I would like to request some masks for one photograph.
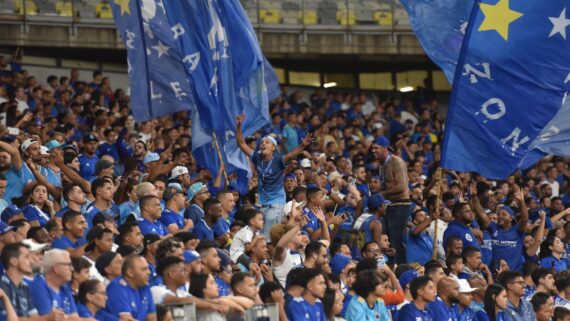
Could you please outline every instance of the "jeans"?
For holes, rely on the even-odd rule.
[[[395,264],[401,264],[406,263],[406,256],[404,242],[404,231],[411,216],[412,206],[410,202],[400,202],[388,205],[385,218],[386,222],[386,232],[390,241],[391,246],[396,250],[395,259]]]
[[[260,209],[263,214],[264,218],[264,222],[263,233],[265,237],[267,242],[270,242],[270,230],[274,225],[281,224],[283,219],[284,213],[284,204],[274,204],[270,205],[265,205]]]

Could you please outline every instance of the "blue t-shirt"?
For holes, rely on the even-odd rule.
[[[84,305],[80,303],[77,303],[77,308],[79,316],[79,317],[86,318],[94,318],[99,321],[117,321],[120,319],[116,316],[113,316],[108,312],[103,309],[101,309],[97,312],[95,316],[93,316],[90,310]]]
[[[425,230],[417,235],[412,234],[416,227],[413,227],[405,237],[407,263],[412,263],[416,262],[422,265],[431,260],[433,252],[433,240],[429,233]]]
[[[213,228],[214,232],[215,239],[216,238],[220,237],[229,233],[230,229],[230,222],[223,218],[221,218],[214,224]]]
[[[26,281],[22,281],[19,286],[13,283],[11,279],[6,275],[2,275],[0,278],[0,287],[6,294],[19,317],[28,317],[37,314],[37,310],[33,301],[30,287]],[[4,304],[0,301],[0,321],[7,321],[7,313]]]
[[[303,208],[303,213],[307,216],[308,220],[306,225],[304,226],[303,227],[303,231],[304,230],[308,232],[310,231],[307,229],[311,229],[311,233],[315,232],[320,229],[320,225],[318,220],[316,217],[309,208]]]
[[[327,321],[323,305],[321,301],[317,299],[313,306],[302,297],[296,297],[291,300],[287,306],[286,312],[289,320],[296,321]]]
[[[43,275],[37,275],[30,285],[33,290],[31,294],[39,315],[45,315],[50,313],[55,309],[62,309],[66,315],[77,313],[77,308],[70,287],[66,284],[60,288],[59,292],[56,292],[48,286]]]
[[[119,152],[117,148],[116,144],[110,144],[106,142],[98,146],[96,153],[98,157],[101,157],[105,155],[109,155],[113,157],[116,161],[120,160]]]
[[[99,161],[99,157],[95,155],[91,156],[89,156],[85,154],[80,154],[78,158],[80,162],[80,175],[85,179],[89,180],[94,176],[95,168],[96,163]]]
[[[29,204],[22,209],[25,219],[29,222],[38,221],[39,225],[41,226],[45,226],[50,219],[50,216],[44,212],[36,206],[32,204]]]
[[[185,225],[184,218],[179,214],[167,208],[162,212],[160,219],[159,217],[159,221],[166,227],[170,225],[174,224],[180,229],[182,229]]]
[[[63,234],[59,239],[54,240],[52,243],[52,248],[64,250],[69,249],[69,248],[76,249],[82,246],[86,243],[86,241],[83,237],[74,242],[64,235]]]
[[[511,270],[521,272],[524,261],[523,257],[524,239],[525,234],[519,229],[517,225],[513,225],[509,230],[503,230],[494,221],[489,225],[488,229],[491,235],[493,243],[493,260],[505,260],[508,264]]]
[[[133,318],[140,321],[146,320],[148,314],[156,313],[156,309],[149,286],[147,285],[141,288],[137,289],[132,288],[121,276],[112,281],[107,287],[107,294],[108,298],[106,311],[115,316],[125,313],[130,313]]]
[[[351,300],[347,309],[345,316],[347,320],[379,321],[390,321],[387,309],[383,301],[379,299],[376,301],[373,308],[370,308],[367,301],[363,298],[359,296],[354,296]]]
[[[216,283],[218,286],[219,296],[221,297],[226,296],[230,296],[231,294],[231,286],[225,281],[217,276],[214,276],[214,279]]]
[[[415,304],[412,302],[403,306],[400,310],[398,315],[398,319],[393,321],[435,321],[431,313],[428,309],[422,310],[418,309]],[[442,319],[438,321],[443,321]]]
[[[473,320],[476,321],[490,321],[490,318],[489,318],[487,313],[483,310],[478,310],[475,314]],[[499,311],[496,318],[497,321],[508,321],[504,312],[505,311]]]
[[[427,307],[431,313],[434,320],[441,320],[458,321],[458,317],[457,308],[455,305],[447,306],[438,296],[435,301],[428,304]]]
[[[480,248],[476,238],[475,237],[468,226],[458,221],[454,220],[449,223],[449,224],[444,233],[443,237],[443,241],[444,247],[447,242],[448,238],[452,236],[456,236],[460,238],[463,242],[463,249],[464,249],[470,246],[474,247],[478,249]]]
[[[284,188],[284,175],[285,163],[283,159],[283,155],[276,153],[270,161],[263,161],[259,149],[252,153],[251,159],[256,168],[258,175],[258,190],[260,205],[286,204],[286,196]]]
[[[458,309],[458,321],[471,321],[473,320],[475,315],[475,311],[469,307],[465,307],[460,313]]]
[[[481,250],[482,262],[488,266],[491,266],[492,260],[492,239],[490,234],[487,230],[483,230],[483,242],[481,245]]]
[[[138,206],[138,203],[132,203],[130,200],[123,203],[118,206],[119,210],[120,220],[121,225],[125,221],[127,216],[132,213],[136,213]],[[137,216],[136,214],[134,215]]]
[[[88,206],[86,211],[84,214],[87,224],[87,230],[89,230],[92,226],[92,221],[96,214],[101,213],[99,212],[105,211],[107,215],[111,216],[116,217],[120,215],[120,211],[118,206],[114,203],[112,203],[111,207],[107,209],[100,209],[96,207],[94,202]]]
[[[193,232],[197,237],[200,240],[209,240],[214,241],[215,237],[213,228],[210,228],[206,222],[202,218],[195,227],[194,226]]]
[[[143,235],[152,234],[157,234],[160,236],[165,236],[169,234],[169,233],[164,225],[158,220],[154,222],[152,222],[141,216],[141,217],[137,218],[137,222],[140,230]]]
[[[193,220],[194,226],[196,226],[200,220],[204,218],[204,212],[202,208],[201,208],[196,204],[192,204],[184,213],[184,218]]]
[[[23,180],[22,168],[16,170],[12,165],[4,174],[6,178],[7,182],[6,190],[4,194],[4,198],[8,204],[8,206],[12,205],[12,199],[15,198],[21,197],[25,186],[26,185]]]
[[[543,268],[548,268],[550,269],[554,268],[557,273],[563,271],[567,269],[567,265],[565,261],[561,259],[560,260],[556,258],[553,256],[549,256],[540,260],[540,266]]]
[[[283,135],[285,139],[285,143],[286,147],[289,152],[296,148],[299,144],[298,133],[296,129],[288,124],[288,125],[285,126],[283,131]]]

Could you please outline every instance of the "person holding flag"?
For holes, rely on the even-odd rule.
[[[269,135],[262,138],[260,146],[255,151],[247,145],[243,136],[242,128],[245,118],[244,113],[236,117],[236,140],[239,147],[252,161],[257,171],[259,200],[262,207],[261,210],[264,216],[264,222],[263,233],[268,240],[270,238],[269,234],[270,228],[274,225],[281,223],[283,216],[283,208],[286,202],[286,197],[284,187],[284,170],[288,162],[293,159],[305,149],[312,141],[312,135],[308,134],[303,140],[301,144],[287,154],[283,156],[278,147],[278,143],[274,137]]]

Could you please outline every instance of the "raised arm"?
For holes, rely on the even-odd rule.
[[[514,187],[515,191],[514,196],[517,201],[518,202],[521,214],[520,219],[518,223],[518,227],[520,231],[526,232],[529,217],[527,208],[524,199],[524,194],[520,186],[516,185]]]
[[[286,163],[295,158],[308,146],[310,145],[313,140],[313,138],[311,134],[310,133],[306,135],[301,144],[284,156],[284,162]]]
[[[295,238],[301,229],[307,222],[306,217],[300,213],[300,211],[295,202],[293,200],[291,216],[290,220],[294,221],[295,225],[287,232],[278,241],[274,250],[273,257],[273,267],[279,266],[285,258],[287,247],[290,242]],[[272,242],[276,242],[273,239]]]
[[[5,142],[1,141],[0,142],[0,149],[4,150],[5,151],[9,154],[10,154],[13,167],[17,170],[20,170],[22,166],[22,159],[19,152],[17,148]]]
[[[480,218],[484,228],[486,228],[490,225],[491,221],[489,217],[485,212],[479,201],[477,194],[477,189],[475,183],[471,183],[469,187],[470,195],[471,193],[471,198],[470,205],[477,215]]]
[[[542,210],[538,213],[541,221],[540,221],[538,229],[536,233],[533,237],[533,243],[528,247],[526,251],[528,256],[531,257],[537,254],[538,250],[543,239],[545,229],[546,217],[546,213]]]
[[[248,157],[249,158],[251,158],[253,151],[246,143],[244,137],[243,138],[242,126],[245,119],[245,113],[241,113],[243,114],[236,116],[236,138],[237,144],[240,148]]]

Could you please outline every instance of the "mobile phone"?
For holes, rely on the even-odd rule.
[[[381,255],[377,260],[377,267],[379,268],[383,268],[385,266],[385,262],[386,263],[383,255]]]

